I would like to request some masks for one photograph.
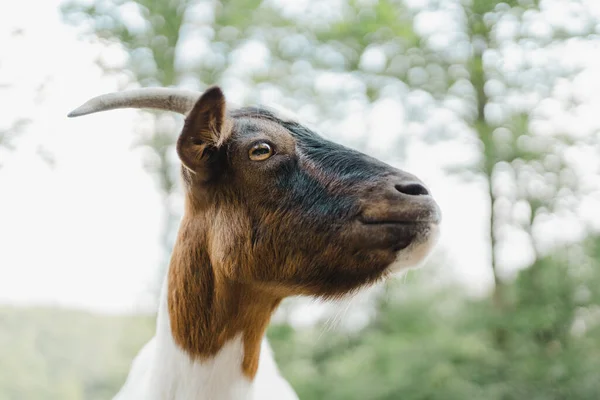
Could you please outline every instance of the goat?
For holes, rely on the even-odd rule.
[[[149,88],[102,95],[92,99],[68,115],[72,117],[118,108],[150,108],[174,111],[185,115],[186,119],[176,145],[185,191],[185,209],[161,294],[155,336],[134,360],[127,381],[114,399],[191,399],[212,400],[271,399],[276,400],[297,399],[295,392],[279,373],[264,335],[271,316],[284,297],[298,295],[335,299],[377,281],[396,271],[417,265],[427,256],[436,241],[441,214],[437,205],[422,182],[414,176],[361,153],[324,139],[299,123],[281,118],[265,108],[251,107],[228,110],[221,88],[214,86],[201,94],[177,89]]]

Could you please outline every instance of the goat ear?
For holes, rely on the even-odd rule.
[[[207,89],[197,101],[187,117],[182,131],[177,142],[177,152],[182,162],[187,168],[193,172],[199,172],[205,168],[211,153],[225,142],[231,134],[231,130],[226,121],[226,113],[225,98],[220,88],[215,86]]]

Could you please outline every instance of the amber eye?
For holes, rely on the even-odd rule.
[[[249,152],[249,158],[254,161],[262,161],[267,159],[273,155],[273,151],[270,145],[266,143],[262,142],[254,145]]]

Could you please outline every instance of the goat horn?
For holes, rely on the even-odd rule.
[[[76,117],[98,112],[115,109],[128,108],[148,108],[172,111],[185,115],[191,110],[201,94],[201,93],[179,89],[169,88],[142,88],[121,92],[109,93],[92,98],[82,105],[68,114],[68,117]]]

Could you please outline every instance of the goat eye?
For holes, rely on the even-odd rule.
[[[256,144],[250,149],[249,154],[249,158],[254,161],[262,161],[267,159],[272,156],[273,152],[272,147],[268,144],[263,142]]]

